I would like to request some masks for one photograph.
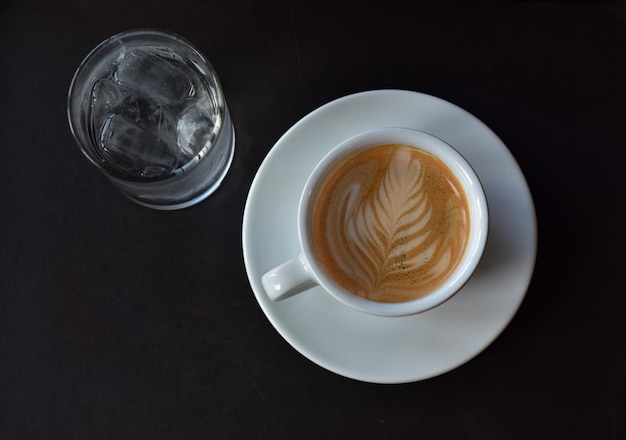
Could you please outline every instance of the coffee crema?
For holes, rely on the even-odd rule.
[[[312,199],[309,220],[312,247],[317,261],[324,272],[338,284],[351,293],[374,301],[392,303],[409,301],[428,295],[441,285],[454,271],[463,256],[468,239],[470,222],[467,198],[457,178],[440,159],[419,148],[403,145],[380,145],[348,154],[328,170]]]

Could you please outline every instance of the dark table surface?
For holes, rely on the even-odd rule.
[[[626,329],[624,196],[623,171],[626,140],[626,27],[623,3],[523,2],[320,2],[104,1],[3,1],[0,7],[1,99],[0,138],[0,439],[392,438],[626,438]],[[492,345],[460,368],[434,378],[402,385],[366,384],[328,372],[298,353],[276,332],[257,304],[246,276],[241,247],[241,225],[247,193],[258,166],[278,138],[300,118],[326,102],[351,93],[385,87],[421,91],[455,103],[484,121],[507,145],[526,176],[537,211],[539,242],[535,271],[526,297],[512,322]],[[139,207],[120,195],[82,156],[68,131],[65,96],[74,70],[92,47],[110,35],[136,27],[156,27],[182,34],[207,55],[219,72],[237,132],[236,156],[223,186],[207,200],[183,211],[161,212]]]

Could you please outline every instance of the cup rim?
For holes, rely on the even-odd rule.
[[[195,45],[185,38],[173,32],[156,28],[147,27],[126,30],[108,37],[92,48],[79,64],[73,75],[67,95],[67,107],[66,112],[71,134],[84,156],[94,165],[108,176],[125,181],[141,183],[159,182],[170,179],[193,168],[208,152],[211,146],[204,146],[192,159],[179,169],[177,173],[169,174],[148,178],[140,177],[124,174],[109,165],[103,160],[98,160],[90,150],[96,146],[86,144],[92,141],[86,141],[84,137],[89,137],[89,133],[79,133],[78,127],[82,124],[83,112],[80,106],[73,104],[76,93],[84,93],[84,87],[80,87],[80,80],[94,81],[94,77],[89,79],[90,63],[96,60],[107,47],[125,40],[154,36],[187,46],[208,70],[216,84],[215,91],[218,111],[223,121],[227,111],[221,83],[215,70],[209,61]],[[218,133],[222,130],[223,124],[218,129]]]
[[[401,127],[386,127],[375,129],[355,135],[343,141],[323,157],[308,178],[301,196],[298,209],[298,232],[302,254],[310,268],[313,276],[321,287],[329,294],[344,304],[359,311],[374,315],[385,316],[407,316],[427,311],[443,303],[453,297],[469,281],[480,261],[486,244],[488,232],[488,207],[483,187],[478,176],[468,161],[453,147],[441,139],[423,131]],[[323,271],[316,261],[309,239],[308,229],[311,198],[318,183],[329,167],[337,160],[350,152],[357,151],[379,145],[392,143],[412,145],[431,153],[443,160],[457,177],[464,189],[469,205],[471,222],[469,238],[463,259],[453,273],[442,285],[426,296],[405,302],[395,303],[378,302],[354,295],[339,285]]]

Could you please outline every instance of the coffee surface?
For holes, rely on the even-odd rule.
[[[342,287],[356,295],[379,302],[405,302],[425,296],[442,284],[456,268],[464,253],[468,237],[469,223],[469,209],[465,194],[459,182],[446,165],[433,155],[415,147],[400,145],[380,145],[349,154],[334,165],[326,174],[312,201],[309,224],[314,254],[325,273]]]

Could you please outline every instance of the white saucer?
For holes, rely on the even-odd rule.
[[[525,295],[535,263],[537,239],[535,211],[525,178],[508,149],[490,129],[469,113],[446,101],[420,93],[397,90],[378,90],[351,95],[326,104],[300,120],[280,138],[261,165],[250,189],[243,220],[243,253],[248,276],[256,298],[267,317],[284,339],[308,359],[335,373],[358,380],[376,383],[400,383],[417,381],[438,375],[460,366],[485,349],[503,330],[513,317]],[[485,187],[490,213],[489,240],[479,267],[469,283],[452,299],[431,311],[408,317],[394,318],[370,316],[350,309],[330,297],[319,287],[281,302],[273,303],[267,297],[261,285],[261,277],[265,272],[299,253],[296,216],[300,193],[315,164],[333,147],[355,134],[375,128],[389,126],[408,127],[422,130],[441,138],[458,149],[473,166]]]

